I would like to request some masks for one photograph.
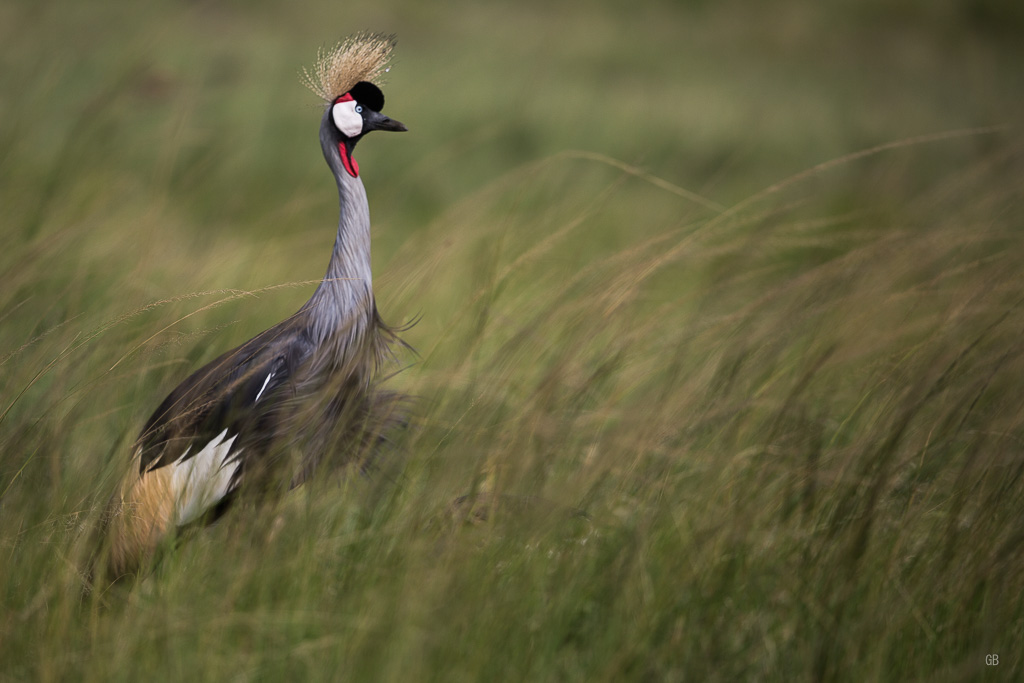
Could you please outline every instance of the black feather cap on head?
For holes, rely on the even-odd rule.
[[[356,101],[367,106],[374,111],[381,112],[383,108],[385,100],[383,93],[379,87],[367,81],[361,81],[354,85],[349,92]]]

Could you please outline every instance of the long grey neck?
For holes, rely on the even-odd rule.
[[[338,353],[342,353],[365,335],[366,329],[372,317],[373,303],[370,249],[371,244],[369,210],[364,187],[360,178],[350,176],[343,168],[336,148],[324,146],[324,154],[337,180],[340,210],[339,227],[325,278],[304,307],[308,314],[308,328],[314,343],[323,344],[335,339]]]

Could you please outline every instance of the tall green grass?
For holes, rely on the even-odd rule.
[[[99,48],[80,64],[58,62],[7,28],[21,99],[0,99],[0,197],[5,208],[0,274],[0,677],[12,680],[745,680],[954,680],[1020,677],[1024,615],[1024,484],[1022,151],[1018,132],[968,108],[933,108],[941,77],[964,84],[969,76],[925,55],[920,89],[901,94],[913,116],[889,121],[886,108],[775,125],[770,114],[807,97],[816,67],[756,85],[755,96],[775,91],[753,133],[740,118],[706,119],[669,72],[685,60],[667,48],[672,30],[687,31],[703,50],[756,30],[721,10],[684,10],[653,4],[626,34],[650,28],[650,41],[617,62],[606,42],[615,13],[606,7],[578,29],[570,10],[543,12],[525,8],[468,9],[431,33],[413,31],[389,92],[388,111],[411,126],[407,137],[368,138],[360,157],[375,223],[375,287],[381,311],[392,324],[420,317],[404,337],[419,351],[387,385],[417,395],[417,418],[387,466],[368,476],[325,477],[265,506],[243,500],[220,523],[183,539],[148,572],[108,591],[83,594],[81,573],[93,528],[127,464],[129,446],[149,412],[190,370],[287,315],[305,300],[326,263],[335,219],[332,186],[315,145],[316,109],[284,104],[300,97],[292,70],[312,18],[218,6],[121,17],[55,16],[28,7],[3,10],[20,21],[37,11],[56,35],[41,45],[93,40],[68,24],[85,21],[101,38],[132,27],[134,37]],[[664,105],[636,130],[629,100],[611,98],[603,118],[582,118],[604,100],[610,64],[642,71],[637,92]],[[698,85],[712,111],[731,112],[746,88],[728,61]],[[503,84],[493,84],[495,51],[459,62],[454,38],[524,46]],[[464,85],[437,99],[416,53],[442,60]],[[791,10],[765,20],[801,45],[825,44]],[[565,55],[523,27],[564,28]],[[188,51],[177,44],[226,25],[223,41]],[[459,27],[485,16],[509,24],[476,38]],[[519,108],[488,110],[502,87],[518,95]],[[756,55],[781,45],[764,37],[735,44]],[[835,37],[843,45],[874,24],[865,20]],[[798,69],[785,56],[749,69]],[[842,100],[852,79],[819,86]],[[586,134],[577,139],[562,115],[572,111]],[[764,147],[728,146],[756,134]],[[999,114],[1005,94],[982,101]],[[544,49],[547,71],[528,59]],[[989,50],[965,39],[967,54]]]
[[[160,389],[222,347],[223,323],[266,299],[296,298],[295,289],[186,296],[101,319],[51,324],[6,359],[4,416],[5,668],[14,677],[253,677],[402,678],[411,675],[478,678],[892,678],[979,675],[987,653],[1001,655],[1000,673],[1016,669],[1021,620],[1021,414],[1022,331],[1021,244],[1006,215],[1020,195],[998,179],[1019,172],[1019,153],[982,159],[896,213],[830,213],[801,207],[801,182],[742,210],[648,228],[626,247],[615,242],[574,249],[630,200],[686,202],[667,190],[598,162],[562,156],[516,172],[460,205],[396,255],[379,287],[388,309],[432,311],[408,336],[419,339],[421,359],[390,382],[421,397],[421,426],[405,438],[401,464],[387,476],[318,482],[269,509],[243,504],[222,523],[191,538],[131,588],[81,599],[82,540],[124,465],[127,442]],[[608,187],[596,196],[580,191],[595,175]],[[189,320],[207,332],[178,333]],[[11,318],[31,316],[10,300]]]

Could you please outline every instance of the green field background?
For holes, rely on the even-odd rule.
[[[3,2],[0,16],[0,680],[320,680],[459,681],[1010,680],[1024,675],[1024,143],[1024,5],[1006,0],[722,2],[227,2]],[[326,477],[264,504],[245,499],[217,524],[174,543],[142,574],[106,590],[82,590],[94,526],[129,465],[130,446],[146,417],[188,372],[297,310],[324,272],[337,226],[337,195],[316,138],[322,106],[298,79],[321,48],[364,28],[399,36],[383,111],[407,124],[409,133],[369,135],[356,152],[371,206],[376,303],[412,347],[385,385],[416,396],[414,423],[374,472]]]

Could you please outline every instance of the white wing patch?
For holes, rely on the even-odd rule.
[[[181,526],[193,521],[224,498],[231,490],[233,477],[239,466],[238,453],[234,453],[231,462],[226,461],[237,434],[226,440],[227,429],[225,429],[194,456],[185,460],[190,448],[172,465],[171,484],[175,502],[175,524]]]
[[[254,399],[254,403],[257,402],[273,377],[275,373],[271,371],[266,378],[261,388]]]

